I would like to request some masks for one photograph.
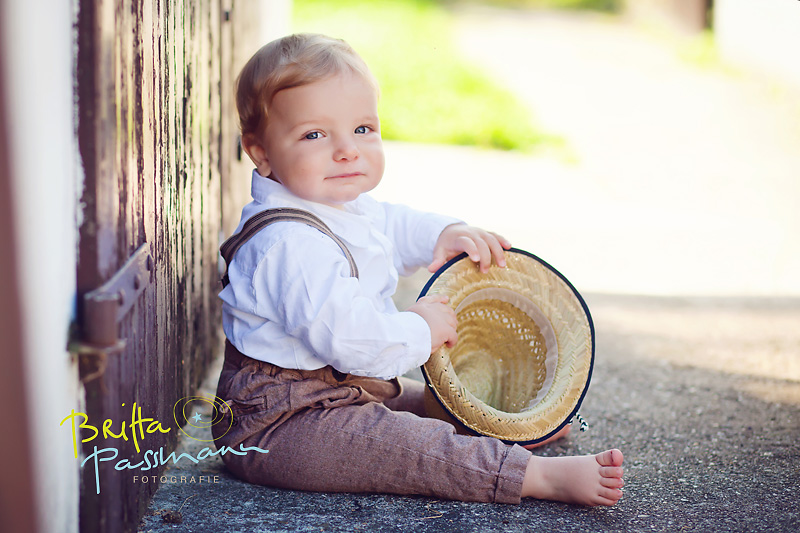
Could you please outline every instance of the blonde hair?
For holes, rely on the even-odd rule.
[[[268,109],[275,95],[282,90],[305,85],[342,73],[351,73],[361,76],[378,91],[378,84],[364,61],[345,41],[318,34],[303,33],[291,35],[272,41],[258,50],[244,66],[236,81],[236,103],[242,135],[262,133],[266,127],[268,119]]]

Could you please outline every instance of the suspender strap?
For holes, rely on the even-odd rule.
[[[358,278],[358,270],[351,253],[342,240],[331,231],[325,223],[312,213],[303,210],[291,208],[278,208],[263,211],[253,216],[245,222],[240,232],[232,236],[224,242],[220,248],[220,252],[226,264],[226,271],[221,281],[224,288],[230,283],[228,275],[228,268],[233,257],[238,249],[263,228],[275,222],[290,221],[300,222],[315,228],[332,239],[341,249],[349,263],[351,276]]]

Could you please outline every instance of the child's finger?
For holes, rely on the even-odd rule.
[[[455,328],[454,327],[448,336],[448,337],[445,343],[448,347],[452,347],[456,345],[458,341],[458,334]]]
[[[454,310],[449,306],[448,307],[445,302],[446,318],[447,323],[453,328],[456,329],[458,324],[457,320],[457,316]]]
[[[508,249],[512,247],[512,244],[507,239],[502,236],[498,234],[493,232],[489,232],[489,234],[496,238],[499,242],[503,249],[507,250]]]
[[[482,273],[488,272],[492,262],[492,252],[489,245],[485,239],[475,239],[473,242],[478,252],[478,260],[472,260],[479,263],[480,269]]]
[[[444,262],[440,261],[433,261],[427,268],[430,273],[434,273],[437,271],[443,266]]]
[[[435,272],[445,264],[447,260],[446,251],[438,249],[434,253],[434,257],[432,263],[428,267],[428,271],[432,273]]]
[[[470,260],[478,264],[481,260],[481,252],[478,247],[477,240],[468,235],[463,235],[458,238],[458,248],[467,254]]]
[[[505,255],[503,247],[501,242],[494,234],[490,234],[490,238],[486,240],[491,252],[491,254],[494,258],[496,264],[501,267],[506,267]]]
[[[446,304],[449,300],[449,296],[442,294],[434,294],[432,295],[427,295],[422,297],[418,299],[419,302],[424,303],[439,303]]]

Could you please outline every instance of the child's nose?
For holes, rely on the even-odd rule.
[[[351,139],[342,139],[337,145],[333,155],[336,161],[351,160],[358,158],[359,152],[355,142]]]

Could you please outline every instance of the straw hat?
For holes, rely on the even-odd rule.
[[[423,367],[423,374],[428,385],[426,403],[429,415],[451,421],[463,433],[486,435],[522,445],[534,444],[553,436],[575,417],[590,382],[594,358],[594,328],[586,303],[568,280],[544,261],[522,250],[512,249],[506,252],[507,268],[494,266],[484,275],[464,253],[449,261],[428,282],[420,295],[446,294],[457,315],[459,340],[453,348],[444,346],[434,353]]]

